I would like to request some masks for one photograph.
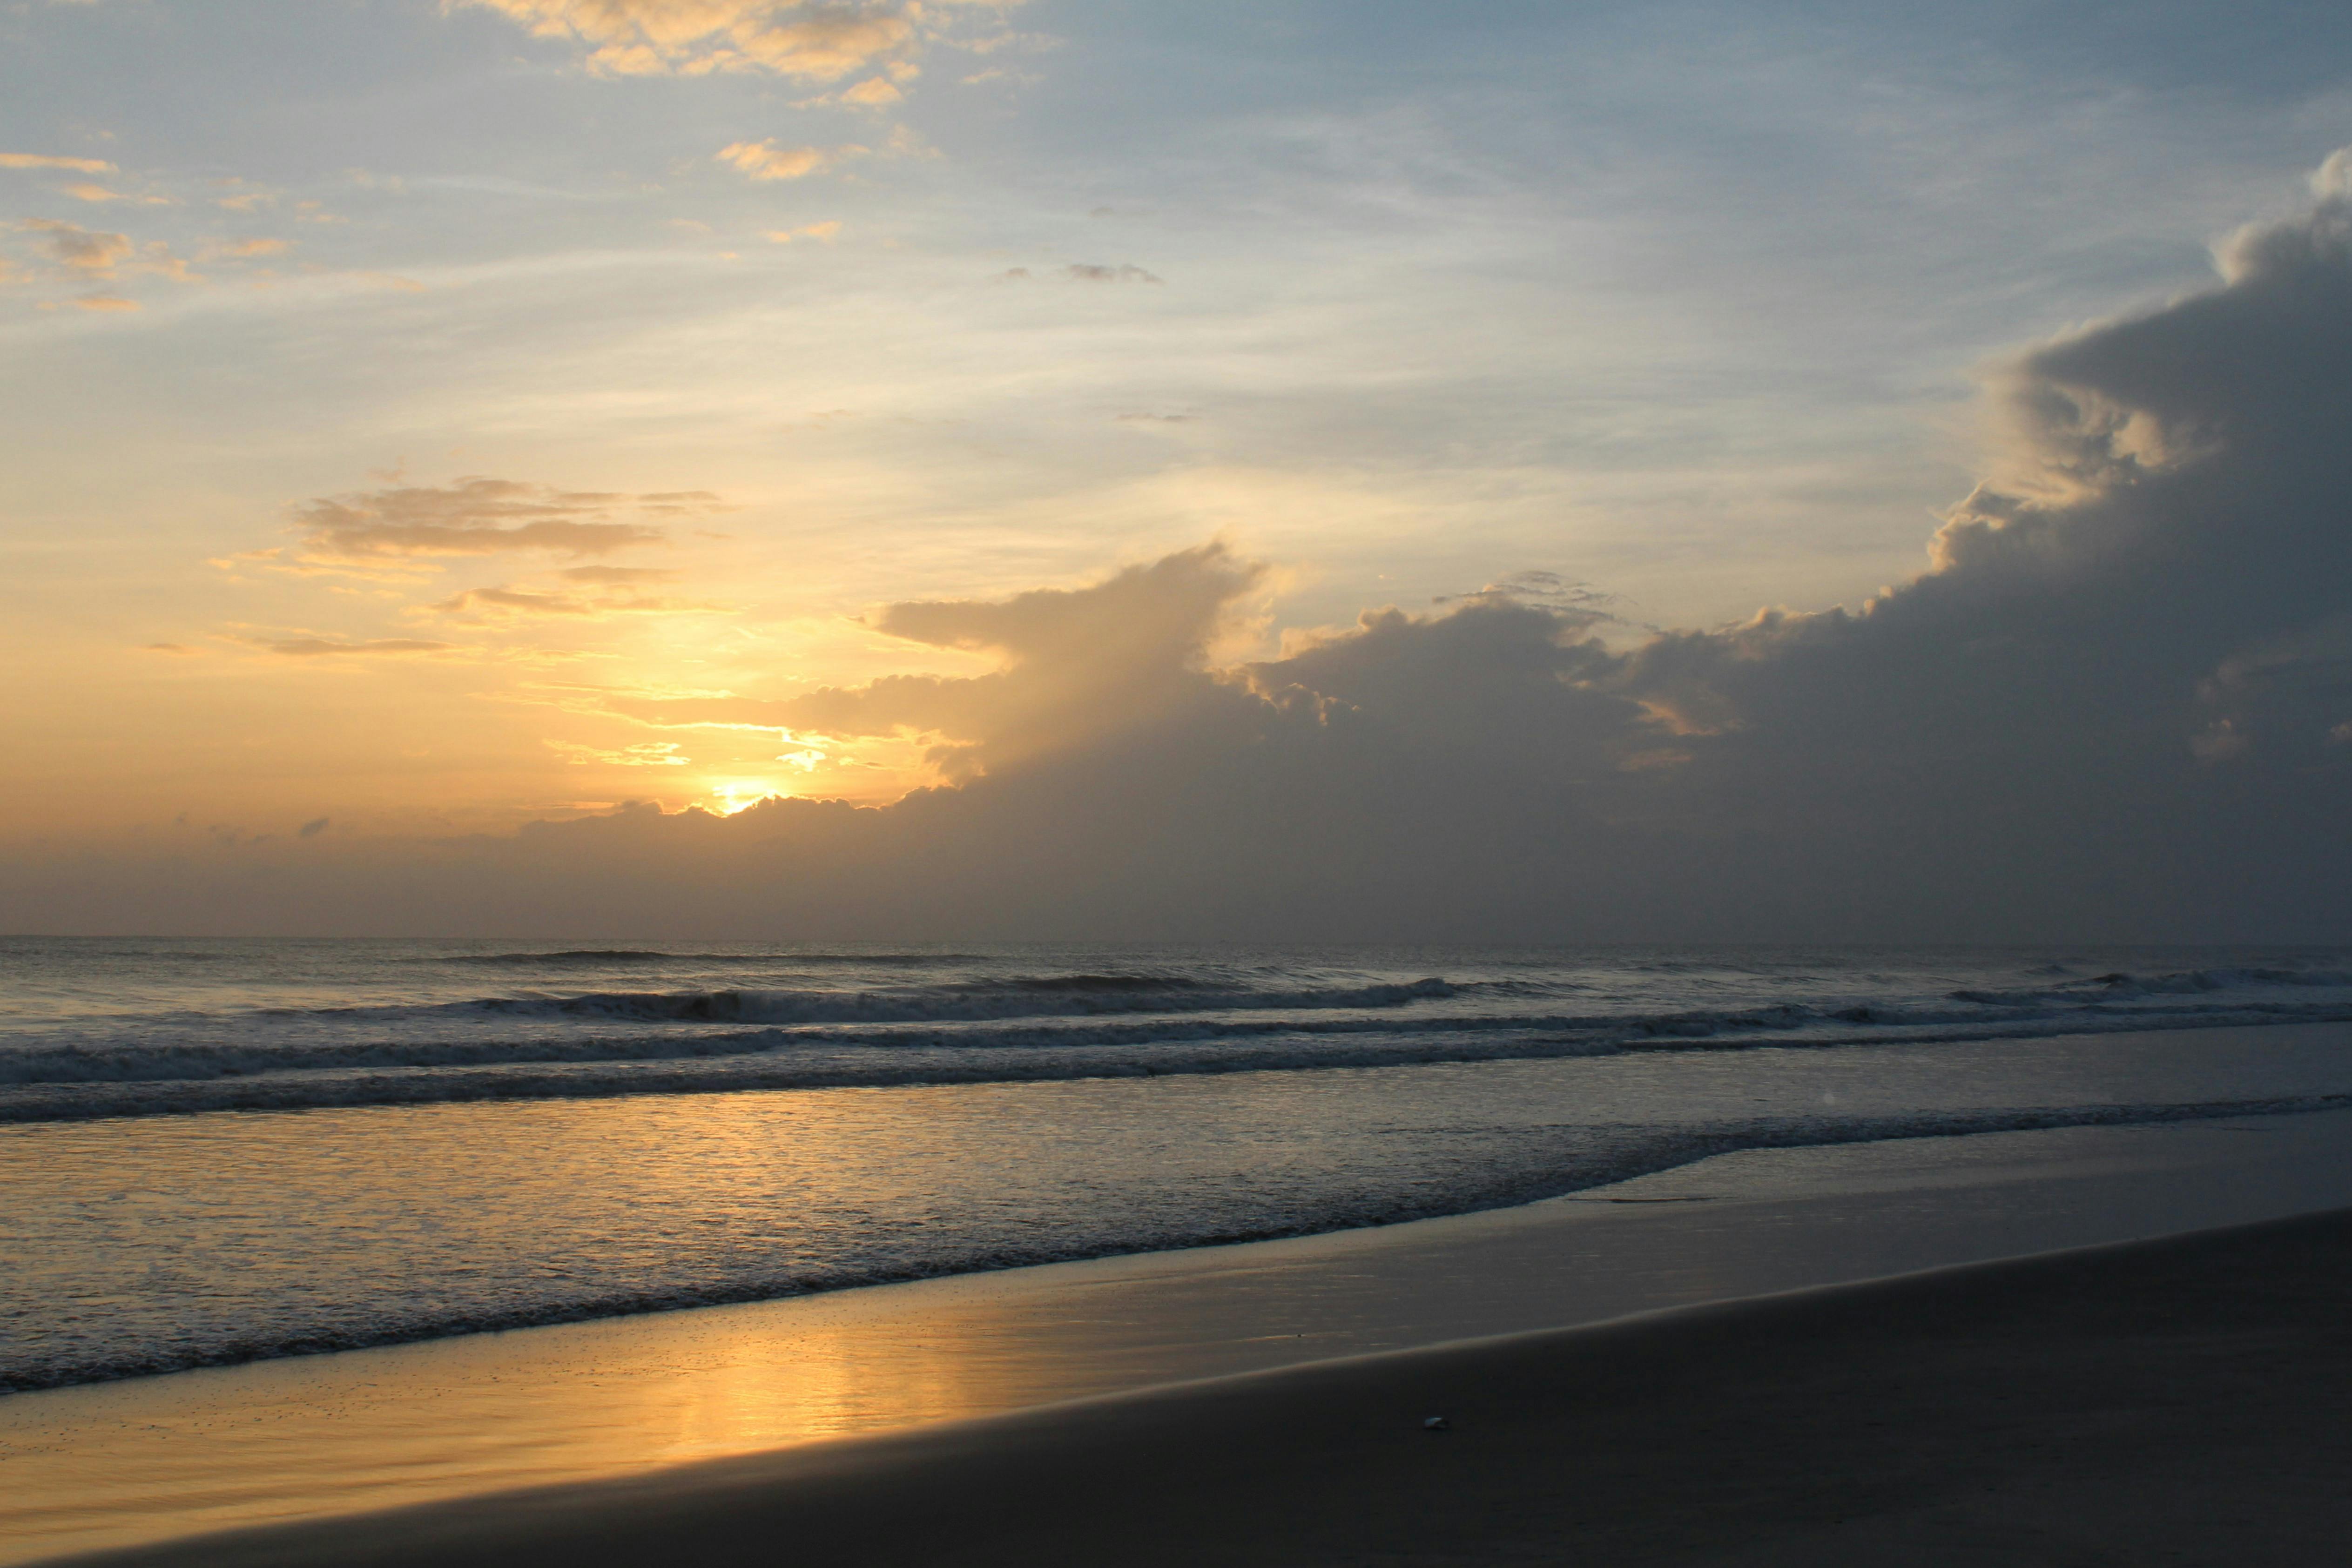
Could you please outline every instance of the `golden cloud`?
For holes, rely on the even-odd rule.
[[[583,766],[597,764],[635,767],[670,767],[689,765],[691,758],[678,755],[678,742],[644,742],[615,749],[607,749],[550,738],[545,744],[563,756],[568,762]]]
[[[590,565],[564,569],[558,574],[567,580],[603,586],[646,584],[674,580],[681,574],[671,569]]]
[[[572,40],[589,47],[588,68],[604,75],[703,75],[717,71],[761,71],[815,81],[834,82],[865,68],[903,65],[929,37],[938,37],[950,10],[967,8],[998,13],[1017,0],[867,0],[864,3],[798,3],[794,0],[444,0],[445,10],[466,6],[495,10],[542,37]]]
[[[405,486],[314,499],[295,507],[295,530],[301,536],[302,561],[312,565],[416,558],[477,557],[512,551],[541,550],[583,557],[667,541],[666,530],[619,514],[649,511],[663,515],[715,508],[719,497],[705,492],[670,492],[649,496],[572,491],[504,479],[469,476],[447,486]]]
[[[778,147],[772,139],[755,142],[736,142],[726,147],[714,155],[717,161],[730,164],[755,181],[773,181],[799,179],[814,173],[843,157],[860,155],[868,150],[854,144],[833,149],[824,149],[813,146]]]
[[[776,244],[790,244],[801,238],[815,239],[829,244],[837,236],[844,225],[838,220],[829,220],[790,229],[766,231],[764,237]]]
[[[326,636],[308,635],[284,638],[233,636],[230,640],[271,654],[304,659],[344,655],[400,655],[437,653],[452,650],[453,643],[413,639],[350,640]]]
[[[133,254],[134,246],[127,235],[89,230],[68,222],[47,219],[23,220],[18,226],[48,235],[47,246],[53,257],[64,266],[91,276],[105,277]]]
[[[422,612],[473,623],[535,617],[599,620],[621,616],[656,614],[731,614],[730,606],[625,591],[586,595],[559,591],[518,589],[505,584],[465,591],[424,608]]]
[[[202,283],[204,277],[193,271],[187,259],[174,255],[163,241],[138,246],[126,234],[94,230],[58,219],[27,219],[18,221],[14,227],[45,236],[45,246],[51,259],[64,269],[64,277],[85,280],[113,279],[122,271],[151,274],[186,283]],[[94,306],[98,308],[136,308],[129,301]]]
[[[838,101],[867,108],[879,108],[902,101],[905,95],[887,77],[877,76],[861,82],[838,95]]]
[[[48,169],[87,173],[116,172],[118,167],[112,162],[96,159],[23,153],[0,153],[0,169]]]
[[[118,192],[94,183],[79,183],[59,188],[63,193],[87,203],[100,204],[120,202],[148,205],[163,205],[173,204],[169,197]]]

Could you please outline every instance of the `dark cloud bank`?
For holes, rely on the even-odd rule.
[[[1970,497],[1935,539],[1931,569],[1853,613],[1781,614],[1614,652],[1593,638],[1597,612],[1559,597],[1494,591],[1423,616],[1387,610],[1282,659],[1212,674],[1202,653],[1259,570],[1214,546],[1174,556],[1080,591],[893,607],[884,629],[925,643],[998,651],[1004,668],[980,679],[895,678],[775,704],[644,714],[667,723],[734,716],[840,735],[934,731],[953,783],[879,810],[777,800],[727,820],[641,810],[395,855],[353,848],[331,875],[287,866],[244,884],[155,882],[153,908],[165,924],[431,932],[664,932],[791,936],[1798,940],[2341,939],[2352,931],[2352,165],[2338,154],[2304,215],[2238,235],[2211,290],[2048,344],[2019,362],[2000,390],[2015,443],[2002,481]]]

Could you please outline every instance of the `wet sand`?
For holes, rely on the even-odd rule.
[[[0,1553],[16,1562],[81,1549],[550,1482],[625,1479],[679,1461],[803,1445],[792,1463],[824,1463],[825,1439],[1372,1351],[1598,1321],[1654,1308],[2352,1204],[2352,1113],[2158,1126],[2078,1129],[1734,1155],[1548,1204],[1386,1229],[1029,1270],[763,1304],[528,1331],[0,1399]],[[1729,1437],[1709,1465],[1735,1475],[1748,1465]]]
[[[2352,1211],[1652,1314],[1616,1322],[1330,1362],[673,1469],[596,1485],[541,1490],[184,1543],[92,1561],[236,1568],[294,1564],[594,1565],[740,1560],[979,1564],[1805,1563],[2297,1563],[2339,1561],[2351,1523]]]

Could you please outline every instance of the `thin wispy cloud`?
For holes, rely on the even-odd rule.
[[[886,77],[873,77],[835,96],[831,101],[862,108],[883,109],[902,102],[906,96],[898,85]]]
[[[499,12],[542,37],[571,40],[585,47],[588,68],[605,75],[705,75],[716,72],[762,72],[829,84],[871,68],[905,77],[928,42],[965,32],[973,23],[992,24],[1020,0],[874,0],[867,4],[794,3],[791,0],[444,0],[446,9],[480,8]]]
[[[1102,285],[1129,284],[1162,285],[1165,279],[1140,267],[1130,263],[1115,264],[1071,263],[1051,270],[1042,277],[1057,282]],[[1041,281],[1041,276],[1033,268],[1024,266],[1010,268],[994,275],[993,282],[1019,284]]]
[[[545,743],[549,748],[560,754],[566,762],[578,766],[600,765],[635,768],[665,768],[690,766],[692,758],[682,754],[678,742],[645,742],[621,747],[601,747],[587,744],[551,739]]]
[[[772,139],[753,142],[747,141],[730,144],[713,156],[756,181],[784,181],[800,179],[816,173],[843,159],[866,154],[867,149],[854,144],[827,148],[810,146],[779,146]]]
[[[308,559],[360,560],[380,558],[459,558],[527,550],[592,556],[667,541],[667,529],[629,517],[652,506],[673,511],[715,507],[718,497],[700,493],[665,493],[658,497],[562,490],[543,485],[474,476],[446,486],[404,486],[313,499],[295,508],[294,530],[300,536],[299,553]]]
[[[714,615],[732,612],[728,605],[627,591],[584,593],[498,585],[467,590],[422,608],[426,614],[473,623],[493,623],[533,618],[593,621],[628,616]]]
[[[443,642],[414,639],[389,639],[356,640],[335,637],[305,635],[282,637],[236,636],[229,639],[267,653],[295,659],[320,659],[348,657],[404,656],[450,652],[454,645]]]
[[[108,173],[117,172],[117,166],[110,162],[83,157],[12,152],[0,152],[0,169],[23,170],[48,170],[89,173]]]
[[[203,260],[227,258],[245,260],[285,256],[292,247],[291,242],[278,237],[251,237],[241,239],[207,241],[200,255]]]
[[[77,200],[92,204],[120,203],[139,205],[173,205],[172,198],[150,194],[120,192],[105,186],[90,183],[80,183],[59,187],[61,193]]]
[[[637,586],[673,581],[683,575],[675,569],[599,565],[586,565],[562,569],[557,575],[566,581],[601,586]]]
[[[1163,280],[1145,268],[1130,264],[1106,265],[1102,264],[1069,264],[1062,269],[1062,276],[1073,281],[1093,283],[1130,283],[1160,284]]]

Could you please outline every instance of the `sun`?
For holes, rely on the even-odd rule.
[[[739,779],[712,783],[708,789],[708,797],[719,815],[731,816],[771,797],[786,796],[792,792],[776,780],[762,779]]]

